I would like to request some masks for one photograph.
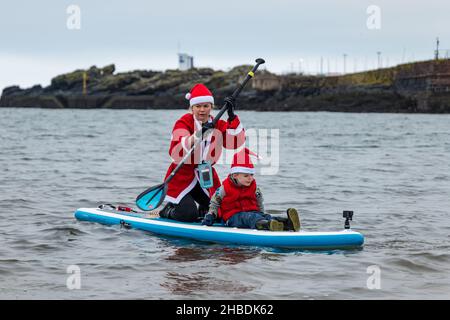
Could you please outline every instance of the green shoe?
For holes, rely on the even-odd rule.
[[[260,220],[256,222],[256,229],[261,230],[279,231],[283,231],[284,227],[284,225],[283,223],[276,220],[270,220],[270,221],[263,219],[265,220]]]
[[[290,224],[291,225],[293,230],[297,232],[300,230],[300,221],[298,213],[296,209],[294,208],[291,208],[287,209],[287,214]]]
[[[284,230],[284,226],[283,222],[280,222],[276,220],[272,219],[269,224],[269,230],[272,231],[282,231]]]
[[[260,220],[256,222],[256,229],[259,230],[269,230],[269,222],[270,221],[262,219],[264,220]]]

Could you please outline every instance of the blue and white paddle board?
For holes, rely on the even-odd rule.
[[[162,235],[186,238],[201,241],[256,246],[278,247],[302,249],[346,249],[359,248],[363,246],[364,240],[363,234],[350,230],[351,229],[333,232],[319,232],[301,231],[297,232],[289,231],[279,232],[260,230],[234,228],[223,226],[220,223],[213,226],[204,226],[199,223],[192,223],[180,222],[159,217],[155,218],[151,218],[147,217],[143,214],[125,212],[95,208],[80,208],[75,212],[75,216],[78,220],[95,222],[107,225],[121,225],[131,228],[143,230]]]

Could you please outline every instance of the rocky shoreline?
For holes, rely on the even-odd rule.
[[[338,76],[307,76],[295,74],[279,76],[266,71],[260,71],[247,88],[241,94],[238,101],[238,108],[242,110],[275,111],[322,111],[355,112],[432,113],[450,113],[450,59],[441,59],[400,65],[395,67]],[[3,90],[0,100],[0,107],[76,108],[85,109],[94,108],[117,109],[173,109],[188,108],[184,96],[195,83],[203,82],[212,90],[219,105],[227,95],[231,94],[236,86],[251,66],[238,66],[227,72],[214,70],[209,68],[197,68],[186,71],[168,70],[162,72],[147,70],[138,70],[115,74],[115,65],[109,65],[103,68],[92,67],[86,70],[79,70],[54,77],[48,87],[37,85],[27,89],[22,89],[17,86],[8,87]]]

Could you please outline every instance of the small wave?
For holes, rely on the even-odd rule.
[[[418,259],[398,258],[394,258],[389,260],[389,263],[395,266],[408,269],[408,270],[418,272],[441,272],[441,270],[437,269],[431,265],[416,261]]]
[[[114,270],[123,271],[136,271],[136,272],[140,270],[140,269],[131,265],[125,264],[112,264],[105,267],[105,270],[110,270],[110,271]]]
[[[98,137],[98,135],[88,134],[77,134],[70,136],[73,138],[94,138]]]
[[[17,263],[21,262],[21,261],[17,259],[13,259],[12,258],[8,259],[0,259],[0,264],[3,265],[15,263]]]
[[[378,145],[355,145],[353,146],[349,146],[346,148],[370,148],[368,149],[375,148],[380,148],[380,146]]]
[[[5,276],[7,276],[13,274],[11,271],[1,268],[0,269],[0,275]]]
[[[43,140],[49,138],[53,138],[57,140],[62,140],[67,138],[68,137],[64,135],[52,134],[38,134],[40,135],[36,135],[33,137],[39,140]]]
[[[53,251],[58,249],[57,247],[47,243],[37,243],[33,241],[31,241],[27,239],[19,239],[8,244],[10,248],[21,250],[25,250],[46,251]],[[15,260],[18,261],[20,260]]]
[[[32,248],[33,250],[41,252],[42,251],[54,251],[59,250],[59,248],[50,244],[46,243],[39,243],[41,244],[36,244],[32,246]]]
[[[10,198],[12,199],[8,199],[0,200],[0,204],[6,203],[5,204],[13,203],[14,205],[27,204],[28,204],[33,201],[28,200],[30,199],[14,198]]]
[[[424,259],[435,262],[449,262],[450,260],[450,254],[446,253],[442,253],[424,252],[420,252],[422,253],[412,254],[412,256],[419,258]]]
[[[445,181],[449,180],[450,177],[446,175],[439,175],[441,176],[437,176],[433,178],[433,181]]]
[[[55,237],[68,236],[77,236],[86,234],[86,232],[84,232],[79,229],[72,227],[60,226],[62,227],[56,227],[48,228],[41,231],[46,233],[48,233],[47,234]]]
[[[426,148],[433,148],[441,146],[436,144],[424,145],[422,145],[418,144],[420,145],[415,145],[412,147],[417,148],[423,149]]]
[[[339,150],[360,149],[365,149],[380,148],[380,146],[379,145],[375,145],[371,144],[373,145],[351,145],[347,146],[335,145],[319,145],[314,147],[319,148],[326,148]]]
[[[377,168],[369,168],[366,170],[374,172],[389,173],[398,173],[398,171],[396,170],[385,169]]]

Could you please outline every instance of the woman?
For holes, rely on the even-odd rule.
[[[229,149],[236,149],[245,143],[245,133],[238,117],[234,113],[234,100],[230,97],[225,99],[228,106],[228,121],[219,120],[213,128],[211,112],[214,105],[214,99],[212,94],[204,84],[196,84],[186,96],[190,104],[190,111],[177,120],[173,128],[169,154],[172,158],[172,162],[168,169],[165,179],[167,178],[187,152],[191,149],[195,142],[195,133],[201,129],[203,133],[203,141],[199,143],[189,159],[188,158],[184,164],[169,183],[166,198],[167,204],[158,215],[162,217],[182,221],[191,222],[203,217],[208,212],[210,199],[221,184],[216,171],[213,166],[221,155],[222,147]],[[198,164],[211,166],[212,170],[213,182],[211,187],[205,188],[201,186],[198,171]]]

